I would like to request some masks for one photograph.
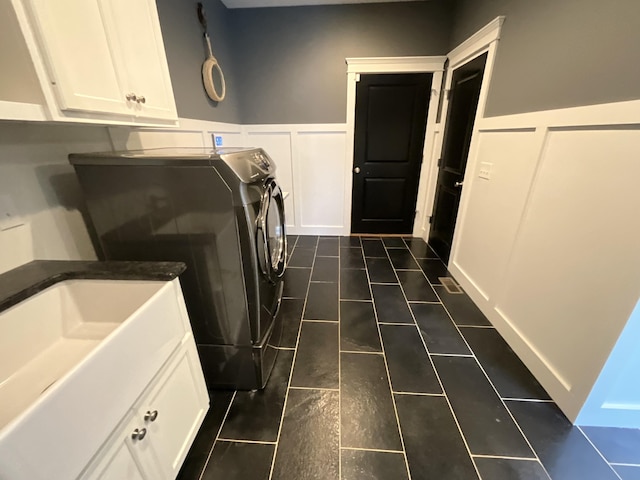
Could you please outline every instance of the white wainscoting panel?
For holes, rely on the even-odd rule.
[[[290,193],[285,200],[285,207],[287,226],[289,232],[296,228],[296,219],[294,201],[296,195],[293,182],[292,155],[292,135],[290,131],[280,132],[265,132],[251,131],[248,127],[245,134],[247,145],[258,146],[264,149],[274,161],[276,164],[276,175],[277,181],[283,191]]]
[[[629,102],[619,103],[620,121],[615,121],[616,104],[581,108],[579,117],[563,111],[533,112],[528,123],[525,114],[480,120],[476,128],[472,144],[458,224],[449,269],[571,420],[575,420],[618,339],[638,299],[640,280],[640,189],[636,186],[640,173],[640,110],[636,112],[635,123],[629,121]],[[492,163],[490,180],[478,178],[481,162]],[[606,123],[597,120],[604,112]]]
[[[243,140],[242,129],[239,125],[190,119],[179,119],[180,128],[143,128],[121,127],[110,127],[109,129],[114,149],[119,150],[127,149],[131,150],[170,147],[213,147],[212,132],[223,137],[224,146],[243,146]]]
[[[344,219],[345,164],[346,160],[346,124],[255,125],[240,125],[189,119],[180,119],[180,128],[145,128],[111,127],[109,130],[114,149],[141,149],[165,147],[213,147],[213,135],[223,136],[223,147],[263,147],[277,163],[276,176],[283,190],[289,194],[285,202],[288,232],[294,234],[311,234],[340,235],[350,233]]]
[[[459,217],[460,244],[452,261],[476,287],[485,299],[494,296],[504,273],[509,252],[519,224],[537,161],[534,144],[535,136],[534,131],[514,132],[479,132],[477,154],[481,161],[469,162],[472,170],[467,173],[464,187],[467,195],[471,197],[466,212]],[[479,178],[480,162],[491,163],[490,179]]]
[[[294,153],[294,180],[297,184],[296,192],[296,200],[300,212],[298,233],[312,233],[341,235],[347,233],[349,226],[344,226],[344,207],[346,132],[307,132],[298,132]]]
[[[521,334],[531,343],[578,396],[586,398],[636,303],[640,281],[640,237],[638,209],[640,205],[640,190],[636,187],[640,174],[640,131],[635,130],[550,131],[538,176],[520,234],[516,242],[503,293],[498,297],[496,307],[512,322],[516,322]]]

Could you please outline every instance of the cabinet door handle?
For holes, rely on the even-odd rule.
[[[153,422],[155,421],[158,415],[158,411],[156,410],[152,411],[147,411],[144,416],[144,420],[146,421]]]
[[[134,94],[136,93],[127,93],[125,97],[127,101],[134,101],[138,102],[138,97]]]
[[[135,429],[132,433],[131,438],[134,440],[143,440],[145,437],[147,432],[146,428],[142,428],[140,429]]]
[[[143,96],[139,96],[136,98],[136,102],[138,103],[142,103],[142,104],[146,103],[146,98]]]

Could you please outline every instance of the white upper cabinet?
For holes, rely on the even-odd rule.
[[[29,49],[48,112],[48,120],[114,124],[176,125],[177,114],[155,0],[11,0],[23,37],[14,41],[25,43]],[[0,118],[5,118],[0,108]]]
[[[59,109],[127,114],[126,100],[116,72],[115,64],[99,4],[95,1],[79,0],[30,0],[33,22],[40,35],[43,52],[49,72],[49,80],[57,96]]]
[[[128,94],[133,95],[137,114],[157,118],[176,118],[176,110],[155,3],[147,0],[101,0],[105,16],[109,19],[110,37],[115,50],[121,53],[116,58],[118,69],[127,73],[122,76],[123,87]]]

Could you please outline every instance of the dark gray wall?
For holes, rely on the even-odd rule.
[[[458,0],[450,48],[454,47],[499,15],[506,15],[499,46],[485,116],[491,116],[636,99],[640,98],[640,63],[638,59],[638,47],[640,43],[640,0]]]
[[[207,54],[201,28],[196,15],[196,2],[191,0],[156,0],[178,113],[180,117],[234,123],[240,123],[239,96],[233,62],[234,57],[231,51],[232,39],[229,24],[229,12],[219,0],[204,0],[208,23],[208,29],[212,42],[213,52],[224,72],[227,85],[226,98],[221,102],[213,102],[207,96],[202,83],[201,68]]]
[[[443,55],[447,53],[451,24],[450,2],[446,0],[432,0],[425,2],[252,9],[230,10],[233,32],[237,88],[242,92],[240,103],[242,122],[248,124],[301,123],[338,123],[346,121],[346,70],[345,57],[372,56]]]

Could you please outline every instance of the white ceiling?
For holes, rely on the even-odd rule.
[[[407,1],[407,0],[222,0],[225,6],[230,9],[241,8],[279,7],[297,6],[320,5],[347,4],[366,3],[385,3]],[[420,1],[418,0],[408,0],[410,1]]]

